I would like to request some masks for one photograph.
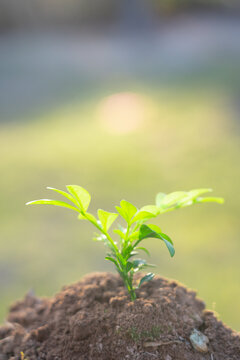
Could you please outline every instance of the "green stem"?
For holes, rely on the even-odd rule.
[[[137,300],[136,299],[136,294],[134,289],[132,285],[132,281],[128,274],[124,272],[123,271],[122,276],[125,286],[127,289],[129,293],[131,301]]]
[[[108,233],[104,231],[101,227],[90,218],[88,216],[86,213],[82,213],[83,217],[84,215],[86,219],[90,222],[101,232],[105,235],[111,244],[114,248],[117,254],[120,254],[117,246],[112,239]]]

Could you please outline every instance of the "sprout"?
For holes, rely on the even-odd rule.
[[[108,212],[99,208],[97,213],[98,218],[87,211],[91,200],[90,194],[82,187],[75,185],[66,186],[68,192],[48,187],[47,189],[57,192],[66,198],[69,202],[46,199],[42,199],[29,202],[25,205],[43,204],[48,205],[53,205],[67,208],[77,212],[79,220],[87,220],[95,226],[100,233],[95,234],[94,240],[103,242],[108,247],[108,252],[105,259],[113,263],[122,279],[132,301],[136,299],[136,294],[135,290],[140,287],[143,283],[151,280],[155,275],[151,272],[141,278],[137,286],[134,286],[133,279],[135,273],[148,267],[153,267],[154,265],[148,264],[146,260],[134,258],[138,254],[138,250],[142,250],[149,256],[149,251],[141,244],[144,239],[151,238],[155,238],[161,240],[166,246],[172,258],[175,253],[173,243],[169,236],[163,232],[157,225],[145,224],[148,220],[156,217],[161,214],[198,203],[211,202],[223,203],[224,199],[213,197],[202,197],[202,195],[212,191],[211,189],[197,189],[187,192],[183,191],[179,191],[168,194],[158,193],[156,197],[156,204],[145,206],[139,209],[128,201],[124,200],[120,201],[120,206],[116,206],[117,213]],[[110,229],[113,224],[120,214],[126,223],[125,227],[119,226],[111,232],[117,234],[119,239],[117,243],[110,233]]]

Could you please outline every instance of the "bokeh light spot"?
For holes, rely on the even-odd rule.
[[[97,113],[98,119],[102,127],[107,131],[112,134],[127,134],[135,131],[141,128],[146,120],[147,112],[147,108],[145,99],[143,96],[136,93],[126,92],[122,92],[111,95],[103,99],[99,104],[97,109]]]

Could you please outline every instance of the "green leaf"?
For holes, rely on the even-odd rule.
[[[118,216],[118,214],[114,213],[112,213],[105,211],[101,209],[99,209],[98,212],[98,216],[103,228],[103,230],[107,232],[110,227],[114,221],[115,221]]]
[[[197,203],[211,202],[215,202],[221,204],[225,203],[224,202],[224,199],[223,198],[215,197],[206,197],[204,198],[199,198],[195,199],[197,200]]]
[[[112,257],[108,256],[107,257],[106,255],[105,260],[111,261],[113,264],[114,262],[114,264],[119,271],[121,271],[121,270],[117,261],[117,260]]]
[[[139,236],[139,240],[134,244],[134,248],[143,240],[147,238],[157,238],[163,241],[167,247],[172,258],[174,256],[175,252],[172,241],[169,237],[169,236],[161,232],[162,233],[159,233],[153,230],[148,226],[147,225],[143,225],[140,227]]]
[[[156,274],[150,273],[149,273],[142,278],[141,279],[138,285],[138,289],[144,282],[147,282],[151,280],[152,280],[155,275]]]
[[[115,206],[115,207],[122,218],[125,219],[126,222],[128,222],[128,217],[124,210],[120,207],[119,206]]]
[[[157,206],[153,205],[148,205],[143,207],[139,210],[141,211],[145,211],[150,213],[154,215],[155,216],[157,216],[160,212],[159,208]]]
[[[41,200],[37,200],[31,201],[25,204],[28,205],[42,204],[45,205],[51,205],[63,207],[69,208],[75,211],[79,212],[79,210],[72,206],[66,203],[61,201],[57,201],[48,199],[39,199]]]
[[[124,240],[125,240],[125,233],[119,229],[116,229],[112,231],[117,234]]]
[[[133,261],[133,265],[134,269],[139,268],[140,268],[146,265],[146,260],[142,259],[134,259]]]
[[[131,251],[128,258],[129,260],[129,258],[134,256],[138,254],[138,252],[136,251]]]
[[[180,201],[181,200],[186,199],[184,198],[188,197],[188,193],[183,191],[178,191],[169,194],[164,197],[161,203],[160,208],[168,208],[174,205]]]
[[[155,217],[157,216],[152,213],[145,211],[138,211],[134,217],[133,218],[131,222],[132,225],[134,222],[141,221],[145,221],[151,218]]]
[[[150,254],[148,250],[144,247],[136,247],[135,250],[141,250],[145,252],[149,257],[150,255]]]
[[[116,206],[116,208],[121,216],[126,220],[129,225],[133,216],[134,216],[138,209],[132,204],[129,202],[125,200],[122,200],[120,203],[120,205],[121,207]]]
[[[138,239],[139,235],[139,231],[134,231],[133,234],[132,232],[128,238],[130,241],[134,241],[134,240]]]
[[[72,202],[78,207],[79,207],[79,205],[77,201],[72,195],[67,193],[67,192],[54,188],[50,187],[47,187],[48,190],[52,190],[60,194],[65,197]]]
[[[128,261],[126,265],[126,272],[129,272],[133,267],[133,263]]]
[[[107,237],[103,234],[99,234],[95,233],[95,236],[93,238],[94,241],[101,241],[105,243],[107,241]]]
[[[69,185],[68,184],[67,189],[72,196],[77,200],[82,211],[87,211],[89,205],[91,200],[91,197],[87,190],[77,185]]]
[[[172,240],[170,238],[167,234],[161,233],[159,234],[158,234],[160,239],[163,240],[169,251],[171,257],[173,257],[175,253],[175,249],[174,249]]]
[[[209,189],[204,188],[200,189],[195,189],[188,192],[188,195],[193,199],[194,199],[205,193],[212,192],[212,189]]]
[[[166,195],[167,194],[163,193],[159,192],[156,196],[156,205],[157,207],[161,207],[162,202]]]
[[[87,212],[83,214],[80,213],[78,217],[81,220],[87,220],[94,224],[94,225],[98,225],[98,222],[97,219],[94,217],[95,216]]]
[[[158,233],[161,233],[162,232],[161,228],[157,225],[153,224],[148,224],[147,226],[154,231]]]

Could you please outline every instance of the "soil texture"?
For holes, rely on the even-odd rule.
[[[79,283],[64,287],[56,296],[50,298],[39,298],[30,293],[21,301],[16,302],[10,309],[6,323],[0,327],[0,360],[21,360],[20,352],[24,352],[24,359],[31,360],[137,360],[240,360],[240,335],[229,328],[216,318],[213,312],[207,311],[203,302],[197,298],[195,292],[186,288],[177,282],[158,277],[143,285],[137,292],[138,298],[135,302],[131,302],[119,276],[108,273],[96,273],[85,276]],[[190,338],[194,332],[201,335],[205,344],[201,347],[201,339],[197,339],[200,343],[196,345]]]

